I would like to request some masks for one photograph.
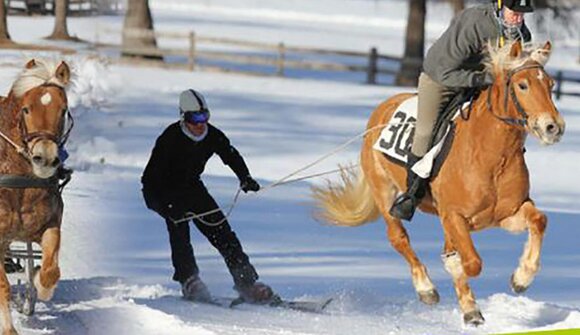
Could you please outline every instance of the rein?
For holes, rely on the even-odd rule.
[[[513,102],[516,109],[521,118],[502,117],[493,112],[492,105],[492,89],[490,88],[488,92],[487,103],[487,109],[493,116],[507,124],[515,126],[527,127],[528,123],[528,115],[525,111],[517,97],[513,86],[512,77],[517,73],[524,70],[534,69],[535,68],[543,70],[543,66],[536,64],[532,65],[521,66],[509,71],[507,75],[507,80],[505,85],[504,106],[504,111],[506,111],[507,113],[509,100],[510,96]]]

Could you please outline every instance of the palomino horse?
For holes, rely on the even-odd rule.
[[[452,277],[465,323],[479,326],[484,321],[468,282],[468,278],[478,276],[482,269],[482,262],[469,233],[492,227],[500,227],[511,232],[522,232],[527,229],[529,236],[518,265],[511,278],[511,287],[517,293],[525,292],[539,269],[542,240],[547,223],[547,217],[536,208],[529,194],[530,187],[528,170],[524,158],[524,145],[527,133],[531,133],[544,144],[553,144],[559,141],[564,132],[564,123],[551,98],[552,80],[544,70],[552,45],[548,42],[541,48],[523,51],[519,42],[500,48],[489,47],[489,69],[496,79],[493,85],[482,92],[473,104],[470,118],[457,120],[454,142],[440,171],[430,182],[430,192],[423,200],[419,208],[440,218],[444,233],[443,263],[445,268]],[[407,233],[400,220],[388,214],[397,193],[406,189],[406,172],[404,168],[392,162],[373,147],[380,133],[400,104],[413,95],[400,93],[379,105],[370,118],[366,129],[381,128],[366,134],[361,152],[361,171],[356,179],[344,172],[342,184],[313,189],[322,218],[335,225],[356,226],[376,220],[381,213],[387,224],[388,237],[392,245],[409,263],[414,286],[422,302],[432,304],[439,302],[439,295],[424,266],[411,247]]]
[[[60,244],[60,230],[63,208],[63,203],[58,187],[58,179],[55,175],[62,163],[59,158],[59,147],[63,145],[67,138],[72,125],[67,122],[71,117],[68,109],[65,88],[70,82],[70,69],[65,62],[55,63],[47,61],[31,60],[15,81],[7,97],[0,99],[0,191],[0,260],[4,260],[4,254],[12,241],[36,242],[42,246],[42,263],[34,278],[34,284],[39,299],[47,301],[51,298],[60,275],[58,256]],[[17,334],[12,323],[9,306],[10,298],[10,289],[3,263],[0,262],[0,310],[4,326],[3,335]]]

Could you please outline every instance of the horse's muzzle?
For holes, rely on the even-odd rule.
[[[58,146],[53,140],[42,139],[34,143],[29,153],[31,164],[35,175],[40,178],[49,178],[53,176],[61,163],[58,153]]]
[[[533,133],[541,140],[542,144],[547,145],[551,145],[559,142],[565,131],[565,124],[564,120],[560,117],[556,118],[549,116],[544,116],[536,119],[532,126]]]

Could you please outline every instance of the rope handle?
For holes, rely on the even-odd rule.
[[[381,124],[368,129],[351,138],[319,158],[272,183],[263,187],[259,191],[260,193],[282,185],[305,180],[321,176],[339,172],[343,169],[336,169],[324,172],[291,179],[294,176],[316,165],[341,151],[358,139],[365,136],[372,131],[385,128],[386,126],[393,125],[397,125],[414,124],[414,121],[409,121],[405,122],[398,122]],[[191,220],[196,219],[203,224],[210,227],[215,227],[224,223],[231,214],[239,199],[241,188],[238,188],[234,196],[232,201],[228,206],[227,214],[222,219],[214,223],[206,221],[201,217],[222,211],[221,207],[202,213],[186,212],[184,217],[176,220],[170,219],[173,223],[177,224]],[[358,167],[360,164],[354,164],[346,168],[351,169]]]

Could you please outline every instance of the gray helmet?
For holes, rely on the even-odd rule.
[[[180,114],[187,112],[202,112],[209,111],[208,106],[202,94],[192,89],[183,91],[180,95],[179,100],[179,104]]]

